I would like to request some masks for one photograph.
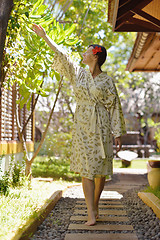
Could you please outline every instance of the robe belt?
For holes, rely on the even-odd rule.
[[[97,105],[104,105],[102,104],[97,102],[81,101],[77,101],[77,105],[82,106],[86,105],[89,106],[93,106],[93,108],[91,116],[90,128],[93,134],[94,133],[96,132],[96,120],[98,120],[98,126],[99,124],[98,131],[100,136],[100,140],[101,148],[100,146],[101,152],[101,154],[102,158],[106,158],[106,156],[103,143],[102,138],[102,128],[100,118],[99,112],[97,108]],[[97,116],[96,114],[97,112]]]

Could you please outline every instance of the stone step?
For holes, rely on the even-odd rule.
[[[107,216],[103,217],[98,217],[100,218],[96,220],[99,222],[102,222],[100,221],[107,222],[105,221],[110,222],[129,222],[129,221],[128,217],[114,216],[110,217],[112,216]],[[87,216],[71,216],[70,220],[73,221],[87,221]]]
[[[104,189],[115,189],[113,190],[119,189],[117,190],[121,189],[124,190],[128,189],[128,190],[132,188],[132,186],[128,185],[130,186],[120,185],[115,185],[107,186],[108,185],[104,186]]]
[[[110,208],[108,209],[118,208],[122,208],[125,206],[121,205],[99,205],[99,208],[108,208],[106,209]],[[74,207],[77,208],[87,208],[87,206],[85,205],[80,205],[78,204]]]
[[[120,224],[122,225],[112,224],[103,224],[99,222],[96,225],[92,226],[88,226],[84,224],[70,224],[68,228],[70,230],[88,230],[93,231],[97,230],[112,231],[132,231],[134,230],[132,226],[133,225],[124,225]]]
[[[99,205],[104,204],[108,204],[113,205],[111,204],[116,205],[116,204],[119,205],[121,204],[121,201],[116,200],[118,201],[112,200],[107,200],[109,199],[105,200],[101,199],[99,202]],[[79,200],[75,203],[80,204],[87,204],[85,202],[85,198],[84,200]]]
[[[74,234],[70,233],[71,234],[66,234],[65,239],[66,240],[138,240],[137,236],[133,233],[124,233],[126,234],[120,233],[113,233],[101,234],[97,234],[91,233],[93,234],[88,233],[90,234],[78,233]]]
[[[120,192],[113,190],[105,190],[102,192],[101,199],[106,198],[104,199],[114,200],[112,199],[116,200],[120,200],[123,196],[122,193],[124,191]]]
[[[123,215],[127,215],[126,211],[124,210],[113,210],[109,209],[105,210],[100,209],[99,212],[100,215],[117,215],[115,216]],[[74,214],[86,214],[87,216],[87,210],[84,209],[84,210],[75,209],[74,212]]]

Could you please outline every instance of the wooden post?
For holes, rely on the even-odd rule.
[[[15,123],[14,125],[15,121],[15,114],[16,100],[16,94],[15,83],[12,88],[12,140],[15,140]]]
[[[32,139],[31,139],[34,143],[35,135],[35,108],[34,111],[33,108],[35,101],[35,93],[32,98],[32,104],[31,109],[32,107],[31,111],[32,111],[33,109],[32,119],[32,124],[31,122],[32,126],[31,124],[32,128],[31,126],[32,135],[31,133]]]
[[[2,93],[0,96],[0,142],[2,139],[2,127],[1,129],[2,125]],[[3,91],[2,87],[1,89],[1,93]]]
[[[23,108],[23,121],[22,128],[24,126],[26,119],[26,103]],[[24,134],[24,138],[26,142],[26,133],[27,131],[25,127]]]

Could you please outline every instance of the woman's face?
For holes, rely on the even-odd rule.
[[[83,58],[82,63],[89,65],[91,62],[95,61],[96,57],[93,53],[93,51],[92,53],[93,48],[94,47],[90,46],[83,55]]]

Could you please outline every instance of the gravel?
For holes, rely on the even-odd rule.
[[[66,233],[80,233],[87,232],[84,230],[67,230],[70,223],[70,218],[73,214],[74,209],[76,202],[79,198],[84,198],[83,192],[81,186],[77,186],[68,189],[64,194],[62,198],[61,198],[45,220],[38,228],[36,232],[29,240],[64,240]],[[143,190],[144,186],[143,186],[129,190],[123,194],[123,198],[121,200],[127,213],[129,220],[128,222],[125,222],[125,224],[131,224],[135,231],[139,240],[160,240],[160,221],[149,207],[143,203],[143,201],[138,197],[137,192]],[[107,184],[111,184],[117,181],[118,179],[117,175],[114,175],[112,180]],[[130,233],[133,231],[112,231],[112,233],[119,233],[117,232],[126,233]],[[95,233],[99,233],[101,232],[105,233],[109,231],[94,231]],[[119,224],[117,221],[115,224]],[[88,233],[93,231],[87,231]],[[74,221],[71,222],[74,223]]]

